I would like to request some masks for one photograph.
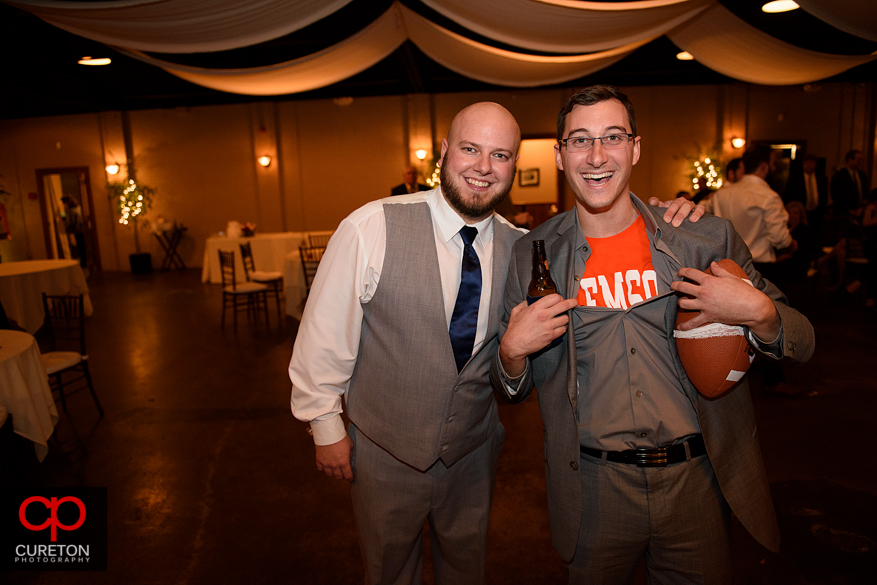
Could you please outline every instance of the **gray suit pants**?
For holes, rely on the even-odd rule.
[[[366,574],[366,583],[372,585],[416,585],[421,583],[423,556],[422,532],[425,520],[429,522],[431,548],[436,585],[478,585],[484,582],[488,518],[496,477],[496,463],[505,435],[502,425],[498,424],[496,430],[484,444],[448,468],[440,459],[424,472],[402,462],[372,441],[351,424],[349,431],[355,443],[354,464],[354,480],[351,487],[354,512]]]
[[[692,584],[696,583],[727,584],[731,582],[730,548],[730,509],[721,493],[707,455],[664,467],[639,467],[635,465],[603,461],[583,454],[580,461],[582,481],[582,514],[580,534],[574,558],[569,566],[570,584],[625,584],[630,582],[640,559],[644,558],[649,584]]]

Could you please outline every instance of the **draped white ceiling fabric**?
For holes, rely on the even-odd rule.
[[[521,52],[496,48],[448,30],[396,2],[383,15],[356,34],[324,50],[286,63],[245,69],[211,69],[179,65],[143,53],[183,53],[227,50],[270,40],[294,32],[337,11],[352,0],[122,0],[114,2],[64,2],[49,0],[2,0],[26,10],[63,29],[106,44],[193,83],[226,92],[248,95],[283,95],[316,89],[344,80],[382,61],[408,39],[436,62],[468,78],[508,87],[532,87],[569,82],[609,66],[662,34],[707,67],[738,80],[767,85],[791,85],[821,80],[877,58],[877,54],[852,56],[817,53],[777,40],[743,21],[713,0],[649,0],[610,3],[564,0],[421,0],[424,4],[464,28],[499,43],[522,48]],[[799,0],[808,11],[836,27],[864,38],[877,40],[877,0]],[[529,50],[553,55],[534,55]]]
[[[275,65],[251,69],[219,70],[179,65],[160,60],[140,52],[119,50],[135,58],[159,67],[185,80],[217,90],[248,95],[277,95],[302,92],[326,86],[356,74],[382,60],[406,40],[410,40],[434,60],[460,74],[492,84],[515,87],[533,87],[564,82],[595,72],[619,60],[650,39],[608,51],[575,56],[540,56],[510,52],[472,41],[439,26],[398,4],[394,4],[387,12],[357,35],[314,55]]]
[[[124,0],[109,2],[78,2],[43,0],[6,0],[8,4],[15,5],[68,32],[107,44],[135,50],[171,53],[189,53],[222,51],[257,44],[291,33],[326,17],[348,4],[351,0]]]
[[[611,65],[651,39],[644,39],[632,44],[597,53],[569,56],[539,56],[512,52],[491,47],[460,36],[439,26],[403,7],[397,5],[402,11],[409,37],[413,43],[432,59],[459,74],[482,81],[498,85],[516,87],[532,87],[562,83],[590,74]]]
[[[704,12],[670,33],[669,37],[676,45],[692,54],[695,59],[712,69],[733,78],[752,83],[767,85],[789,85],[806,83],[832,76],[872,60],[877,56],[844,56],[825,54],[798,48],[778,40],[750,26],[719,4],[714,4]]]
[[[279,95],[303,92],[333,84],[356,74],[379,62],[389,55],[405,41],[406,36],[395,4],[383,15],[357,34],[327,49],[300,59],[269,66],[245,69],[216,70],[168,63],[139,52],[116,48],[122,52],[148,63],[162,68],[170,73],[190,82],[221,91],[246,95]]]
[[[614,3],[560,0],[422,0],[424,4],[464,27],[491,39],[528,50],[561,53],[580,53],[600,51],[659,37],[702,11],[712,0],[654,0]]]
[[[833,26],[848,33],[873,41],[877,41],[877,0],[796,0],[802,9]]]

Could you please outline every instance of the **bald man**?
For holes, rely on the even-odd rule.
[[[394,196],[426,191],[430,189],[429,185],[422,184],[418,182],[418,172],[415,166],[408,166],[403,173],[403,183],[396,186],[391,189],[391,196]]]
[[[502,296],[512,244],[524,233],[492,211],[512,188],[520,138],[519,125],[506,109],[495,103],[476,103],[457,113],[441,146],[441,184],[437,189],[370,202],[343,220],[330,241],[313,284],[297,336],[289,368],[292,384],[292,414],[309,423],[316,447],[316,467],[331,477],[349,480],[367,583],[420,583],[423,557],[421,538],[424,521],[429,523],[436,584],[476,584],[484,582],[488,516],[496,475],[496,461],[505,436],[488,378],[489,363],[497,351]],[[340,415],[344,396],[351,425],[346,430]]]

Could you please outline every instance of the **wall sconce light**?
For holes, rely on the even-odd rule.
[[[272,160],[270,156],[265,155],[261,156],[257,159],[258,164],[264,167],[266,167],[270,166]]]
[[[737,137],[733,137],[731,140],[731,143],[733,147],[738,149],[743,147],[746,143],[745,139]]]
[[[111,59],[104,57],[98,58],[94,58],[90,56],[85,56],[76,62],[81,65],[94,66],[102,66],[111,64]]]
[[[105,167],[106,172],[111,175],[115,175],[119,172],[120,168],[120,165],[113,163],[114,164],[110,164]]]
[[[686,51],[682,51],[682,52],[677,53],[676,58],[679,60],[694,60],[694,58],[692,54]]]
[[[415,155],[418,160],[423,160],[425,159],[427,155],[427,151],[424,149],[417,149],[419,150],[415,151]]]

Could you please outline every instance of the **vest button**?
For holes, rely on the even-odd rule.
[[[571,461],[570,464],[570,469],[574,471],[577,471],[579,466],[577,461]]]

